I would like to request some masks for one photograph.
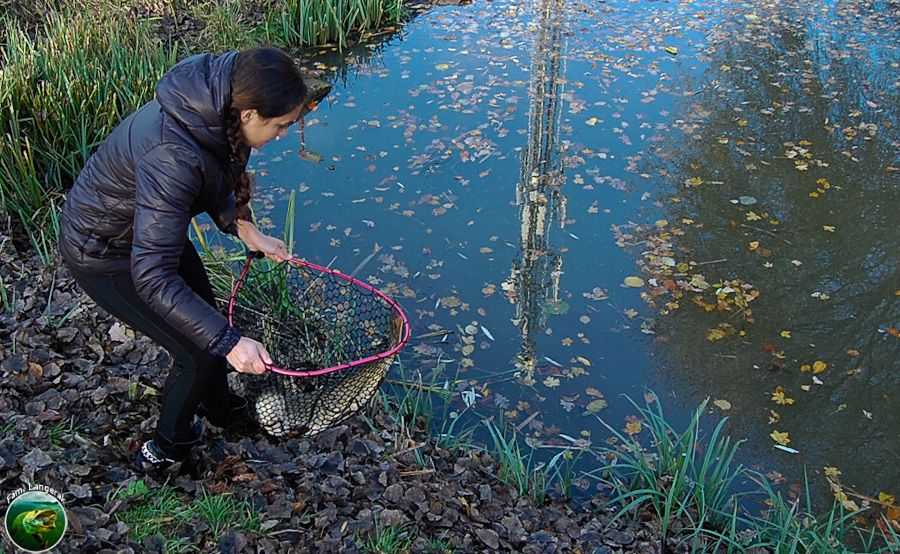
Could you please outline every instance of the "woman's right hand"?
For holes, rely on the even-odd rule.
[[[255,340],[243,336],[226,357],[227,361],[239,372],[259,375],[266,371],[266,364],[272,365],[272,359],[262,344]]]

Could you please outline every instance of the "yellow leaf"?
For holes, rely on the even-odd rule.
[[[678,51],[677,47],[671,46],[667,46],[665,49],[666,52],[672,55],[677,55]]]
[[[573,342],[572,339],[567,337],[562,339],[562,345],[566,346],[570,346],[572,343]]]
[[[733,407],[729,401],[722,399],[718,399],[713,402],[713,404],[723,410],[729,410]]]
[[[586,366],[591,366],[591,362],[587,359],[581,356],[576,356],[577,361]]]
[[[794,403],[794,399],[786,397],[784,392],[780,386],[773,393],[772,400],[781,405],[789,405]]]
[[[787,338],[791,338],[791,332],[789,331],[782,331],[781,334],[782,337]]]
[[[835,227],[833,226],[823,226],[823,229],[828,232],[835,232]]]
[[[774,429],[770,435],[773,439],[777,443],[783,446],[791,442],[788,436],[788,432],[781,433]]]
[[[879,501],[884,504],[892,505],[895,501],[895,497],[891,495],[889,495],[883,492],[879,492]]]
[[[722,329],[709,329],[707,333],[706,338],[710,341],[714,341],[722,339],[726,337],[726,332]]]
[[[624,430],[626,434],[632,435],[639,434],[642,430],[642,423],[639,421],[634,421],[626,424],[625,430]]]
[[[836,492],[835,497],[840,500],[844,507],[846,509],[850,511],[859,511],[859,506],[853,501],[849,499],[845,493],[841,492]]]
[[[598,123],[598,119],[595,117],[591,117],[590,119],[586,120],[586,124],[590,126],[594,126]]]
[[[633,318],[638,315],[637,311],[633,309],[627,309],[622,312],[625,316],[629,318]]]
[[[543,382],[543,384],[549,388],[554,388],[560,385],[560,380],[557,378],[552,376],[548,376]]]
[[[449,64],[444,63],[440,63],[435,65],[435,68],[439,70],[445,70],[449,68]]]
[[[835,467],[833,467],[827,466],[829,467],[824,467],[824,471],[826,476],[831,477],[835,477],[835,478],[842,474],[842,472]]]
[[[602,392],[593,387],[588,387],[585,392],[589,395],[601,398],[604,396]]]
[[[763,218],[761,218],[761,217],[754,212],[751,211],[747,213],[746,218],[749,221],[757,221]]]
[[[606,408],[608,405],[607,401],[601,399],[597,399],[590,402],[587,406],[585,415],[598,412]]]
[[[462,348],[462,354],[465,356],[469,356],[474,350],[474,346],[472,345],[467,345]]]
[[[821,361],[817,361],[813,363],[812,369],[814,374],[817,374],[822,372],[827,368],[827,364]]]
[[[630,276],[625,278],[624,283],[627,287],[636,287],[634,288],[643,287],[644,283],[643,279],[634,276]]]
[[[811,370],[811,366],[808,364],[802,364],[800,368],[802,372],[808,372]]]

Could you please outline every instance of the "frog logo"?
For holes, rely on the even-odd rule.
[[[7,532],[12,542],[18,547],[28,552],[44,552],[56,546],[61,540],[66,528],[66,522],[65,512],[59,501],[52,495],[45,492],[32,490],[19,495],[10,504],[5,517],[5,524]]]

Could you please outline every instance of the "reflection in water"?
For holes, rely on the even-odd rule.
[[[372,285],[401,294],[418,333],[455,328],[470,342],[415,344],[408,350],[407,367],[446,366],[480,391],[479,407],[492,414],[499,410],[548,445],[562,433],[606,433],[589,407],[598,393],[611,401],[601,416],[618,427],[630,408],[620,394],[639,398],[644,386],[655,389],[674,423],[708,396],[730,401],[730,430],[734,438],[746,439],[743,461],[761,462],[800,484],[808,467],[812,486],[829,490],[816,473],[837,466],[851,485],[876,496],[882,482],[900,483],[900,438],[896,426],[900,341],[878,327],[900,328],[900,269],[895,242],[900,232],[898,175],[900,83],[896,30],[883,11],[859,2],[637,2],[613,0],[594,6],[562,0],[493,1],[482,8],[439,10],[405,29],[400,40],[347,75],[326,76],[336,87],[310,121],[310,146],[326,154],[329,164],[298,161],[297,135],[270,147],[271,159],[257,161],[275,185],[298,187],[298,220],[309,223],[302,250],[324,264],[336,256],[352,269],[376,242],[390,249],[365,271]],[[715,285],[724,281],[750,284],[760,294],[742,310],[719,311]],[[631,221],[644,222],[671,251],[657,254],[643,237],[616,245],[608,229],[626,228]],[[640,289],[619,286],[636,271],[635,258],[668,273]],[[543,375],[525,383],[508,379],[513,359]],[[773,449],[772,431],[788,432],[797,456]],[[734,327],[734,334],[711,342],[706,333],[724,323]],[[524,86],[529,86],[529,115],[515,109]],[[509,209],[509,175],[517,176],[516,210]],[[494,334],[479,343],[468,330],[483,326]],[[517,253],[489,247],[497,240],[518,247]],[[779,386],[793,405],[771,400]],[[318,64],[341,67],[344,59],[336,56]],[[529,408],[510,402],[533,393]],[[555,358],[564,367],[531,362]],[[480,385],[500,373],[505,381]],[[640,293],[658,306],[647,310]]]
[[[714,306],[716,283],[737,278],[760,291],[746,324],[733,337],[713,341],[707,331],[725,324],[740,326],[733,311],[705,311],[687,300],[659,323],[673,388],[690,404],[710,395],[731,401],[731,433],[750,440],[744,448],[755,458],[770,458],[792,481],[802,482],[804,466],[812,472],[814,489],[831,497],[822,479],[826,467],[838,467],[843,484],[871,492],[881,486],[894,494],[900,475],[896,398],[900,393],[896,362],[900,343],[878,329],[900,325],[900,308],[896,294],[900,280],[896,238],[900,232],[896,211],[900,201],[895,175],[900,137],[896,123],[898,50],[884,45],[873,21],[850,27],[841,8],[829,13],[823,4],[818,18],[790,17],[777,11],[756,11],[752,29],[722,29],[722,39],[710,50],[712,59],[696,90],[686,100],[681,111],[689,115],[664,143],[648,172],[665,176],[680,187],[660,200],[669,206],[670,221],[679,223],[677,262],[721,261],[659,276],[686,285],[676,291]],[[794,456],[774,450],[773,430],[788,434]],[[686,286],[697,274],[713,287],[702,292]],[[691,390],[682,385],[685,375],[706,386]],[[660,298],[671,299],[674,292],[660,287]],[[736,7],[731,21],[742,21],[741,8]],[[780,388],[787,399],[772,393]]]
[[[563,19],[562,0],[541,0],[537,24],[537,36],[532,50],[531,77],[529,90],[528,143],[522,154],[520,176],[516,191],[516,198],[521,224],[518,253],[505,288],[516,292],[510,300],[516,304],[514,323],[522,331],[522,348],[518,355],[520,364],[532,377],[537,334],[544,330],[548,311],[557,310],[562,301],[559,297],[560,278],[562,274],[563,259],[550,240],[550,231],[554,224],[563,229],[565,222],[566,199],[562,190],[564,170],[558,150],[563,64]]]

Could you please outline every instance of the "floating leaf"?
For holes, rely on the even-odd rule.
[[[628,423],[627,422],[624,432],[629,435],[633,435],[638,434],[642,431],[642,425],[641,421],[633,421]]]
[[[812,368],[814,374],[817,374],[823,372],[827,368],[827,364],[822,361],[818,360],[813,363]]]
[[[772,400],[781,405],[789,405],[794,403],[794,399],[786,397],[785,393],[782,387],[778,386],[773,393]]]
[[[791,442],[788,436],[789,432],[778,432],[777,430],[773,430],[773,431],[770,435],[773,439],[777,443],[781,445],[786,445]]]
[[[749,196],[740,196],[738,200],[740,204],[745,205],[752,205],[757,203],[757,199],[753,197]]]
[[[641,278],[633,276],[629,276],[624,279],[625,286],[630,287],[638,288],[643,286],[645,282]]]
[[[582,415],[589,415],[597,413],[604,409],[608,406],[608,402],[602,399],[597,399],[590,402],[586,407],[585,411]]]
[[[557,378],[552,376],[548,376],[548,377],[544,379],[543,384],[549,388],[554,388],[560,385],[560,380]]]
[[[732,408],[732,404],[728,401],[724,399],[718,399],[713,402],[713,404],[720,408],[722,410],[726,411],[731,409]]]

